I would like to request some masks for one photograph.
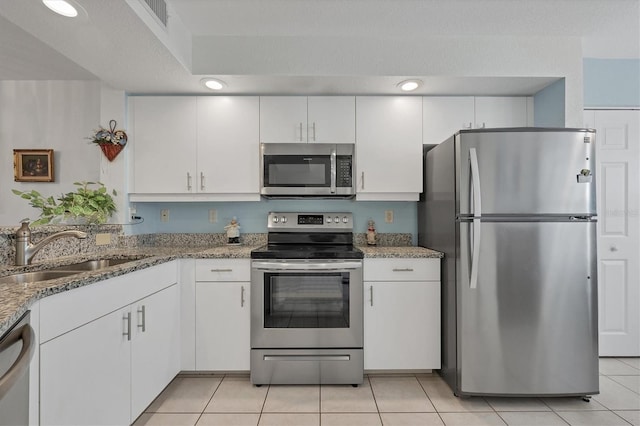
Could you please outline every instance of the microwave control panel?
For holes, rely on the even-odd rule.
[[[352,166],[352,155],[338,155],[336,158],[336,187],[353,187]]]

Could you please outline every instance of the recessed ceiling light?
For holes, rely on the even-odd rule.
[[[409,80],[405,80],[399,83],[398,83],[397,87],[398,87],[403,91],[411,91],[415,90],[421,86],[422,85],[422,81],[417,79],[411,79]]]
[[[43,4],[56,13],[66,17],[77,17],[78,13],[77,9],[69,2],[64,0],[42,0]]]
[[[221,90],[227,86],[227,84],[223,81],[218,79],[212,78],[205,78],[200,81],[206,86],[206,87],[212,90]]]

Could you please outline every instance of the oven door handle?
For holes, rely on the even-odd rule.
[[[270,262],[252,262],[252,269],[259,271],[264,271],[268,272],[277,271],[335,271],[356,270],[362,268],[362,262],[358,261],[359,262],[343,262],[321,263],[299,263],[277,262],[278,263]]]
[[[0,345],[0,353],[21,340],[23,341],[21,350],[18,357],[7,372],[0,379],[0,400],[4,397],[27,369],[29,368],[29,364],[35,349],[35,333],[33,329],[28,323],[12,331]]]

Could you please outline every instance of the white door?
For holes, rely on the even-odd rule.
[[[620,110],[585,111],[585,125],[596,129],[597,163],[596,177],[598,188],[598,247],[599,269],[598,273],[599,293],[599,352],[601,356],[640,356],[640,261],[640,159],[640,111]]]
[[[130,123],[133,127],[133,133],[129,142],[134,154],[132,171],[133,175],[133,193],[195,193],[196,153],[196,97],[184,96],[169,96],[147,97],[130,97]]]
[[[137,418],[144,410],[175,376],[180,371],[180,341],[179,308],[180,298],[178,285],[174,284],[131,305],[132,327],[131,370],[131,420]]]
[[[423,144],[439,144],[461,129],[472,129],[474,120],[474,98],[471,96],[425,96],[423,99]]]
[[[130,405],[131,401],[130,384],[130,342],[126,335],[128,322],[126,319],[130,309],[126,308],[109,314],[40,345],[40,423],[44,425],[121,425],[130,424]]]
[[[196,189],[198,193],[251,194],[259,195],[259,97],[237,96],[209,96],[197,98],[198,121],[197,126],[197,182]]]
[[[308,141],[312,143],[355,143],[355,96],[315,96],[308,98]]]
[[[250,305],[249,282],[196,282],[196,370],[214,370],[218,371],[241,370],[250,370]]]
[[[307,97],[301,96],[269,96],[265,97],[260,97],[260,143],[303,143],[307,142]]]
[[[526,127],[528,123],[527,106],[527,97],[475,97],[475,128],[489,128],[512,127]]]

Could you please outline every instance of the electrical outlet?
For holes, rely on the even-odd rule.
[[[169,220],[169,210],[167,209],[162,209],[160,213],[161,222],[168,222]]]
[[[111,234],[109,233],[97,233],[95,237],[96,241],[95,242],[96,246],[103,245],[107,245],[111,243]]]
[[[394,214],[393,210],[386,210],[385,213],[385,222],[388,223],[393,223],[394,219]]]
[[[216,223],[217,221],[217,210],[215,209],[210,209],[209,212],[209,222],[212,223]]]

